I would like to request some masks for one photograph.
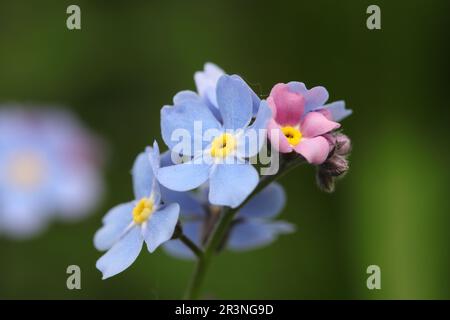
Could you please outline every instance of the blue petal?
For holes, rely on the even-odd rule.
[[[305,107],[305,114],[310,111],[320,106],[323,106],[328,99],[329,97],[328,91],[323,87],[319,86],[312,88],[308,90],[308,92],[304,95],[306,100]]]
[[[254,190],[258,183],[259,177],[255,168],[249,164],[217,164],[212,173],[210,179],[210,185],[209,200],[212,204],[228,206],[234,208],[240,205],[250,194]]]
[[[261,100],[258,96],[250,87],[240,76],[236,75],[232,75],[231,77],[233,78],[240,79],[246,86],[251,94],[253,109],[253,115],[255,116],[258,112],[260,105]]]
[[[130,202],[116,206],[109,211],[105,216],[103,220],[104,225],[97,231],[94,237],[94,245],[97,250],[104,251],[110,249],[123,234],[126,229],[132,221],[132,211],[134,206],[134,202]]]
[[[252,97],[247,85],[242,80],[225,75],[219,79],[217,86],[217,99],[221,116],[222,114],[223,124],[225,129],[236,129],[245,128],[249,123],[252,117],[253,109]]]
[[[288,83],[289,89],[294,92],[304,95],[306,101],[305,108],[305,114],[319,107],[323,106],[329,97],[328,91],[323,87],[320,86],[314,87],[308,90],[303,82],[298,82],[294,81]]]
[[[284,190],[280,184],[276,183],[272,183],[253,197],[243,208],[239,210],[238,217],[245,218],[270,218],[274,217],[280,213],[284,206],[286,201],[286,196]]]
[[[185,217],[201,217],[205,215],[205,211],[202,204],[192,192],[180,192],[174,191],[164,187],[162,187],[161,190],[162,196],[162,200],[166,203],[178,203],[180,206],[180,214]]]
[[[231,250],[240,251],[249,250],[265,246],[275,241],[278,235],[291,233],[295,231],[295,227],[289,223],[281,221],[273,222],[253,220],[240,223],[234,226],[231,231],[227,246]]]
[[[194,149],[199,143],[203,150],[209,142],[203,140],[205,130],[214,129],[219,130],[221,126],[217,120],[206,105],[202,102],[191,100],[184,100],[181,104],[174,106],[166,106],[161,109],[161,128],[163,139],[167,146],[172,150],[185,155],[194,155],[194,151],[199,151]],[[181,148],[180,150],[173,150],[176,148]]]
[[[158,171],[157,170],[159,169],[160,165],[160,152],[158,144],[156,140],[155,140],[153,144],[153,148],[147,147],[147,152],[149,156],[149,158],[153,173]]]
[[[291,91],[299,94],[303,94],[307,92],[308,91],[304,83],[295,81],[292,81],[287,84],[289,88]]]
[[[173,102],[175,106],[187,102],[192,101],[197,102],[201,100],[201,99],[198,94],[194,92],[189,90],[184,90],[186,91],[181,91],[176,94],[173,99]]]
[[[194,253],[181,241],[177,239],[174,239],[163,244],[163,248],[168,254],[177,258],[186,259],[195,259],[196,257]],[[198,246],[201,247],[201,222],[187,222],[183,224],[183,231],[184,235],[192,241]]]
[[[272,115],[272,112],[265,100],[262,100],[256,118],[252,125],[246,129],[244,134],[241,138],[242,142],[238,144],[238,156],[243,157],[249,158],[258,154],[263,146],[267,139],[267,133],[266,129],[269,121]]]
[[[208,179],[210,166],[209,164],[198,164],[191,161],[182,164],[165,167],[158,170],[158,181],[164,186],[169,189],[176,191],[186,191],[194,189],[198,187]]]
[[[200,96],[209,96],[210,102],[217,107],[217,102],[215,98],[215,91],[217,84],[217,82],[221,76],[225,74],[223,70],[216,65],[208,62],[204,66],[204,71],[199,71],[194,74],[194,80],[196,84],[197,90]]]
[[[135,226],[125,235],[109,250],[97,261],[96,266],[103,274],[103,279],[106,279],[115,275],[125,270],[135,261],[141,250],[143,242],[143,238],[141,232],[141,228]]]
[[[352,114],[352,110],[350,109],[346,109],[345,102],[343,101],[337,101],[326,105],[322,108],[331,112],[332,120],[338,122],[342,120]]]
[[[147,227],[144,232],[144,236],[147,247],[150,253],[156,250],[156,248],[166,241],[170,240],[172,236],[176,226],[178,220],[180,208],[178,204],[173,203],[159,209],[153,213],[147,223]]]
[[[153,183],[154,176],[148,152],[143,152],[138,155],[133,166],[132,172],[133,180],[133,186],[134,192],[136,199],[140,199],[145,197],[149,197],[152,191]]]
[[[5,189],[0,195],[0,231],[5,233],[13,238],[24,239],[37,234],[45,228],[54,209],[50,200],[50,199],[43,194],[31,194],[27,192],[16,192],[12,190]]]

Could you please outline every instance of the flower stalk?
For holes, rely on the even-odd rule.
[[[197,263],[188,288],[185,295],[185,299],[199,299],[205,276],[211,262],[213,256],[221,244],[229,229],[238,211],[243,207],[257,194],[271,183],[275,181],[292,169],[303,163],[305,161],[302,157],[296,156],[292,158],[290,153],[280,158],[280,170],[274,175],[263,176],[260,180],[259,184],[246,200],[239,206],[233,209],[227,207],[223,209],[222,216],[210,236],[206,244],[205,249],[202,255],[197,255],[198,258]]]

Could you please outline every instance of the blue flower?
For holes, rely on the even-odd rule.
[[[279,235],[293,232],[296,228],[291,224],[284,221],[277,221],[273,219],[282,211],[285,204],[286,198],[283,188],[278,183],[273,183],[252,198],[237,214],[227,238],[225,245],[227,249],[235,251],[244,251],[259,248],[268,245],[277,239]],[[171,198],[178,201],[181,209],[180,213],[183,224],[183,233],[192,241],[200,247],[204,246],[205,235],[211,227],[211,223],[216,219],[219,212],[215,212],[212,206],[209,211],[204,209],[208,207],[207,197],[205,191],[206,188],[197,194],[190,192],[182,192],[167,191],[171,194]],[[170,255],[180,258],[191,259],[195,258],[194,254],[179,240],[174,239],[164,244],[163,247]]]
[[[43,230],[47,225],[50,219],[56,217],[73,220],[88,214],[98,203],[103,189],[102,179],[99,173],[98,152],[100,144],[96,143],[96,138],[89,132],[68,112],[59,110],[43,109],[26,110],[16,107],[6,107],[0,110],[0,232],[12,237],[19,238],[29,237]]]
[[[162,168],[158,171],[158,179],[162,185],[175,191],[185,191],[194,189],[209,180],[209,200],[212,204],[229,206],[234,208],[240,205],[258,184],[259,178],[257,170],[245,160],[258,154],[265,140],[265,130],[272,113],[265,100],[260,101],[257,115],[250,126],[253,115],[253,104],[252,93],[243,80],[235,76],[222,75],[217,84],[216,95],[222,122],[217,119],[201,99],[195,94],[182,97],[178,94],[174,99],[174,106],[164,106],[161,112],[161,126],[163,139],[170,149],[174,152],[191,158],[188,162]]]
[[[177,223],[180,209],[178,204],[174,203],[168,204],[162,204],[160,190],[154,174],[159,170],[160,163],[158,146],[155,141],[153,148],[148,147],[145,152],[139,154],[134,164],[132,171],[135,200],[115,207],[108,212],[103,219],[103,227],[96,232],[94,239],[95,248],[102,251],[108,250],[97,262],[96,266],[103,274],[103,279],[116,275],[130,266],[135,260],[141,251],[143,243],[146,243],[148,251],[152,253],[161,244],[171,239]]]

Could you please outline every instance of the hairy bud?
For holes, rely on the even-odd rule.
[[[351,142],[349,138],[345,135],[340,133],[335,136],[335,151],[338,155],[345,156],[349,154],[351,150]]]
[[[346,158],[337,154],[334,154],[322,164],[319,166],[319,170],[331,176],[336,177],[341,176],[347,172],[349,168],[348,161]]]
[[[335,182],[335,178],[332,176],[321,170],[320,171],[320,167],[319,167],[316,173],[316,181],[318,186],[322,191],[330,193],[334,191]]]

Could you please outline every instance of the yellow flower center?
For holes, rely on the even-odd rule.
[[[228,133],[224,133],[213,140],[211,150],[211,156],[214,157],[219,157],[223,158],[227,156],[236,149],[236,140],[232,135]]]
[[[148,198],[142,198],[136,205],[134,208],[132,213],[133,217],[133,221],[138,224],[141,224],[146,221],[150,218],[154,210],[154,204],[152,199]]]
[[[8,176],[11,183],[19,187],[24,188],[33,188],[40,184],[45,176],[46,172],[46,168],[43,159],[36,154],[29,152],[25,152],[14,156],[11,160],[8,170]]]
[[[295,146],[299,144],[302,138],[302,133],[297,129],[293,127],[289,126],[282,127],[282,131],[291,146]]]

